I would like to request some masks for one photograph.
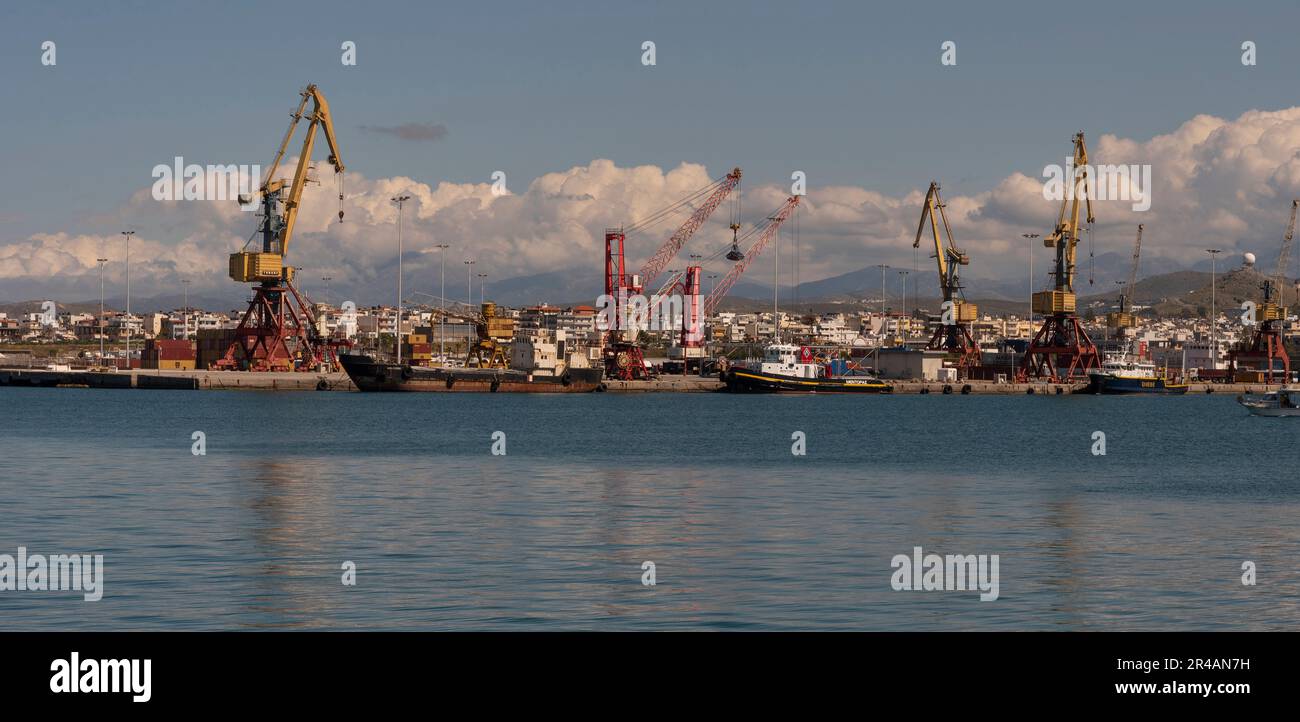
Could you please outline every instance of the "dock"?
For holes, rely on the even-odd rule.
[[[282,391],[357,391],[345,372],[271,372],[167,370],[98,371],[76,370],[60,371],[20,368],[0,368],[0,386],[132,389]],[[1065,383],[999,383],[987,381],[950,382],[890,381],[894,394],[941,395],[1066,395],[1086,392],[1088,386],[1085,382]],[[725,385],[716,377],[664,375],[650,380],[604,380],[604,391],[614,393],[708,393],[720,391]],[[1280,388],[1280,384],[1238,383],[1191,383],[1187,395],[1262,393]]]
[[[355,387],[344,372],[320,373],[167,370],[141,370],[100,372],[83,370],[56,371],[37,369],[0,368],[0,386],[24,386],[86,388],[194,390],[341,391],[355,390]]]

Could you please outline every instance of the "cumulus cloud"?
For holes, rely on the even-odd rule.
[[[489,283],[517,276],[572,271],[600,286],[604,228],[633,223],[705,186],[725,171],[687,162],[667,170],[653,166],[622,167],[599,158],[585,165],[542,175],[517,192],[494,196],[490,183],[431,183],[408,177],[370,178],[350,171],[347,181],[346,220],[337,223],[335,189],[330,182],[308,186],[289,258],[309,281],[331,275],[334,288],[363,302],[390,300],[395,264],[396,210],[389,198],[399,193],[409,194],[403,230],[407,289],[433,290],[438,282],[438,244],[446,243],[449,290],[465,259],[475,259],[475,272],[489,272]],[[1097,252],[1128,253],[1136,224],[1145,223],[1144,257],[1164,256],[1186,266],[1200,260],[1206,247],[1256,251],[1263,263],[1275,255],[1291,198],[1300,196],[1300,108],[1248,112],[1233,120],[1198,115],[1168,133],[1141,141],[1104,134],[1089,137],[1093,163],[1152,165],[1151,210],[1137,213],[1126,200],[1095,203]],[[140,220],[142,230],[133,247],[133,281],[144,294],[177,287],[177,278],[191,278],[193,291],[241,292],[225,275],[225,254],[238,249],[252,233],[257,218],[232,202],[154,201],[143,187],[131,195],[125,215]],[[855,186],[811,187],[799,213],[802,280],[823,278],[881,263],[909,265],[924,187],[894,196]],[[1042,165],[1063,162],[1070,149],[1064,141],[1059,154],[985,189],[944,185],[948,214],[959,244],[972,255],[972,277],[1019,278],[1026,264],[1022,233],[1050,231],[1059,205],[1043,198]],[[56,227],[24,239],[0,239],[0,281],[42,283],[97,276],[97,259],[107,246],[111,257],[121,258],[116,227],[106,236],[73,235]],[[780,205],[789,190],[784,186],[744,185],[742,222],[755,223]],[[707,253],[730,242],[726,211],[722,208],[682,253]],[[628,241],[634,267],[650,255],[685,214]],[[1051,251],[1038,249],[1044,269]]]
[[[359,127],[364,131],[382,134],[390,135],[406,141],[432,142],[440,140],[447,136],[448,131],[445,125],[430,123],[409,123],[395,126],[375,126],[363,125]]]

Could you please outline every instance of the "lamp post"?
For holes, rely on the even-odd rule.
[[[1218,364],[1217,323],[1216,294],[1216,286],[1217,256],[1223,250],[1217,249],[1205,249],[1211,255],[1212,269],[1211,300],[1212,302],[1210,319],[1212,342],[1212,368],[1217,370]]]
[[[107,258],[97,258],[100,268],[101,294],[101,298],[99,320],[100,358],[99,364],[102,365],[105,354],[104,311],[105,313],[104,288],[104,271]]]
[[[130,243],[131,237],[137,233],[133,230],[121,232],[125,239],[126,300],[125,320],[126,326],[125,346],[126,350],[126,364],[128,373],[131,368],[130,350],[131,328],[130,293],[130,276],[129,257]]]
[[[400,195],[389,199],[397,205],[398,212],[397,233],[398,255],[397,298],[397,305],[395,331],[395,340],[397,365],[401,364],[401,352],[402,298],[403,253],[402,244],[402,219],[404,202],[410,199],[410,195]]]
[[[486,279],[489,275],[486,273],[480,273],[475,275],[480,279],[480,307],[485,303],[485,291]]]
[[[881,303],[882,325],[883,323],[883,318],[886,312],[887,294],[885,275],[885,271],[891,267],[885,264],[877,264],[877,267],[881,269],[882,279],[881,289],[882,297]]]
[[[1033,280],[1034,276],[1033,271],[1033,251],[1034,247],[1033,240],[1040,237],[1040,234],[1032,233],[1025,233],[1021,235],[1029,241],[1029,295],[1030,299],[1028,320],[1030,324],[1032,334],[1033,314]]]
[[[909,275],[909,271],[905,270],[899,270],[898,272],[901,284],[902,312],[905,316],[907,313],[907,276]]]
[[[326,304],[329,304],[329,284],[332,280],[332,276],[324,276],[320,278],[325,283],[324,298]]]
[[[463,262],[467,267],[467,304],[472,308],[473,305],[472,300],[472,267],[476,262],[472,259],[467,259]]]
[[[440,355],[442,358],[442,363],[446,363],[445,350],[445,253],[449,246],[448,244],[437,244],[433,246],[439,250],[440,264],[440,292],[439,296],[440,302]]]

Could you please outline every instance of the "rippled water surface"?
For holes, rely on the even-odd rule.
[[[243,629],[276,628],[399,629],[1294,629],[1300,621],[1300,420],[1251,418],[1225,395],[1172,398],[892,396],[864,398],[646,394],[526,395],[191,392],[0,388],[0,553],[103,553],[105,596],[87,603],[75,592],[0,591],[0,623],[6,629]],[[917,546],[941,554],[999,554],[1000,597],[983,603],[975,592],[893,591],[890,559]],[[1241,584],[1243,561],[1257,564],[1258,585]],[[791,455],[794,431],[806,434],[806,456]],[[340,582],[346,560],[357,564],[356,586]],[[491,455],[495,431],[505,432],[506,456]],[[641,584],[644,561],[655,563],[656,586]],[[191,454],[195,430],[206,435],[206,456]],[[1105,432],[1106,455],[1093,455],[1093,431]]]

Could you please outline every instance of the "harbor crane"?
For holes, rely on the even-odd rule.
[[[1144,224],[1138,224],[1130,272],[1127,282],[1119,298],[1119,307],[1118,311],[1107,314],[1107,327],[1116,329],[1117,335],[1124,336],[1125,329],[1137,327],[1137,320],[1132,311],[1133,300],[1140,261],[1141,244]]]
[[[960,374],[965,374],[967,369],[980,364],[980,352],[970,332],[969,324],[978,318],[977,306],[964,300],[959,279],[959,268],[970,263],[969,255],[958,249],[952,234],[937,182],[932,182],[927,192],[913,247],[918,248],[926,232],[927,222],[933,239],[934,250],[943,302],[941,322],[934,332],[927,346],[929,350],[943,350],[953,357]],[[944,228],[941,236],[939,224]],[[947,237],[947,244],[942,240]]]
[[[1080,221],[1080,205],[1084,206],[1086,224],[1090,227],[1095,221],[1092,209],[1088,175],[1088,157],[1083,131],[1079,131],[1073,138],[1073,173],[1062,193],[1062,202],[1054,230],[1043,238],[1044,246],[1055,248],[1054,289],[1033,293],[1032,310],[1045,315],[1044,322],[1026,350],[1018,376],[1022,382],[1030,377],[1047,378],[1054,383],[1065,382],[1087,374],[1092,369],[1100,366],[1100,357],[1096,346],[1088,335],[1076,313],[1076,295],[1073,285],[1075,276],[1077,249],[1082,228]]]
[[[655,280],[690,239],[740,183],[742,172],[738,166],[721,178],[675,203],[625,228],[608,228],[605,233],[605,295],[613,300],[613,325],[606,333],[603,356],[606,376],[623,380],[644,379],[651,376],[644,363],[643,349],[636,339],[640,329],[623,327],[628,316],[626,309],[628,296],[639,294]],[[695,202],[700,203],[685,221],[641,267],[639,273],[628,275],[625,256],[626,240],[628,236],[645,229]]]
[[[1273,383],[1275,374],[1280,373],[1284,384],[1290,380],[1290,360],[1283,341],[1283,326],[1287,313],[1284,297],[1286,278],[1295,230],[1300,199],[1294,199],[1291,205],[1290,217],[1284,233],[1279,254],[1273,275],[1265,280],[1261,287],[1264,292],[1263,302],[1256,307],[1254,329],[1249,340],[1229,352],[1229,371],[1234,377],[1240,360],[1263,366],[1266,375],[1266,383]],[[1280,361],[1281,369],[1276,368]]]
[[[301,205],[302,195],[306,183],[315,181],[308,174],[317,131],[323,130],[330,153],[328,159],[339,182],[339,223],[343,220],[342,164],[328,103],[316,84],[309,84],[301,93],[300,103],[291,116],[291,123],[258,190],[260,225],[243,249],[229,256],[229,276],[239,283],[254,283],[253,296],[235,331],[234,338],[223,358],[214,363],[217,368],[242,368],[261,371],[314,370],[326,364],[337,366],[336,347],[349,342],[326,339],[316,325],[311,305],[294,284],[294,267],[285,263]],[[307,123],[306,133],[291,183],[276,176],[298,123],[305,119]],[[244,194],[239,199],[242,205],[250,205],[254,199]],[[309,113],[305,111],[309,101],[314,105]],[[260,245],[254,244],[260,234]]]

